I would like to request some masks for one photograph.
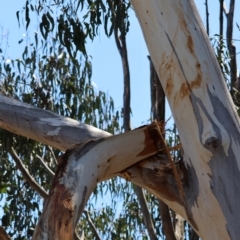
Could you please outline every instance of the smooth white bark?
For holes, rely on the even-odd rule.
[[[239,120],[211,46],[193,1],[189,0],[131,0],[138,18],[152,59],[169,102],[180,136],[184,151],[184,159],[188,169],[189,183],[189,188],[185,188],[186,205],[185,210],[188,219],[202,239],[239,239],[239,221],[240,209],[238,201],[240,189],[239,154],[240,137],[239,130]]]

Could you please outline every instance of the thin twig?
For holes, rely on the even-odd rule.
[[[35,191],[39,193],[39,195],[45,199],[49,196],[48,195],[46,191],[40,186],[30,174],[20,159],[17,155],[16,152],[12,146],[10,154],[15,162],[17,167],[21,172],[23,176],[23,177],[26,181]]]
[[[47,145],[47,147],[50,151],[54,160],[55,164],[58,165],[58,162],[53,151],[51,147]]]
[[[84,213],[89,224],[94,234],[96,239],[98,240],[102,240],[101,239],[99,235],[96,228],[95,227],[95,226],[92,221],[90,216],[87,210],[84,210]]]
[[[43,166],[48,172],[49,173],[51,174],[49,175],[55,176],[54,172],[49,168],[42,158],[38,155],[36,155],[36,157]]]

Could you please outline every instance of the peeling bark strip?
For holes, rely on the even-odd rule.
[[[35,230],[33,240],[55,239],[62,240],[69,239],[73,239],[75,228],[80,216],[89,197],[98,182],[111,178],[118,173],[142,160],[159,152],[162,148],[159,128],[157,123],[152,123],[151,125],[140,128],[127,133],[95,141],[91,141],[85,144],[79,144],[66,151],[64,155],[61,156],[60,163],[57,170],[49,196],[47,200],[39,222]]]
[[[204,239],[239,239],[239,221],[240,209],[239,205],[240,179],[240,129],[239,120],[214,53],[193,0],[131,0],[139,21],[153,62],[169,102],[179,133],[184,151],[184,160],[187,167],[187,172],[189,180],[189,187],[185,187],[184,190],[188,212],[192,217],[190,221],[200,237]]]

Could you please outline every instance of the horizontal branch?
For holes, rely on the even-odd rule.
[[[52,112],[41,109],[5,96],[2,94],[0,94],[0,128],[4,129],[19,135],[41,142],[45,144],[64,151],[70,147],[75,144],[84,143],[90,140],[111,136],[111,134],[96,128],[79,122],[70,118],[64,117],[56,114]]]

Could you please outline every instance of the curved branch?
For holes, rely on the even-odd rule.
[[[15,162],[17,167],[21,172],[23,176],[23,177],[26,181],[34,190],[40,194],[40,196],[44,198],[45,199],[47,199],[48,195],[46,191],[41,187],[29,173],[27,169],[25,167],[20,159],[17,155],[15,150],[13,149],[15,148],[11,148],[11,152],[10,153],[12,157]]]
[[[45,204],[44,209],[34,233],[33,239],[72,239],[76,225],[88,199],[98,182],[114,177],[117,173],[122,171],[144,159],[159,152],[162,148],[160,138],[160,132],[157,123],[152,124],[132,131],[124,134],[114,136],[110,138],[100,139],[96,141],[91,141],[85,144],[79,144],[67,150],[61,157],[49,196]],[[129,144],[130,142],[135,144]]]
[[[47,145],[47,147],[50,151],[54,160],[55,164],[58,165],[58,162],[52,149],[53,148]]]
[[[89,214],[87,210],[84,210],[83,213],[84,213],[89,224],[91,229],[92,229],[93,232],[95,236],[96,240],[101,240],[101,239],[94,224],[93,223]]]

